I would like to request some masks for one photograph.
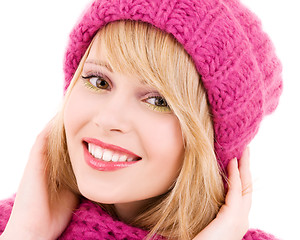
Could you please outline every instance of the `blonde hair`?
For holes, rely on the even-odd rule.
[[[105,45],[108,55],[109,63],[116,72],[136,74],[148,84],[155,87],[164,96],[172,110],[180,122],[185,151],[182,168],[174,184],[167,193],[153,199],[152,204],[147,206],[130,224],[150,231],[149,237],[158,234],[165,237],[175,239],[190,239],[194,237],[214,219],[224,201],[224,189],[221,172],[214,151],[214,132],[205,90],[202,85],[201,79],[190,57],[179,43],[170,35],[148,24],[134,21],[119,21],[108,24],[100,30],[94,38],[92,43],[100,45],[101,40]],[[63,108],[57,116],[49,139],[47,172],[49,181],[50,201],[56,202],[60,189],[67,188],[78,194],[79,192],[68,154],[63,123]],[[82,59],[72,81],[65,98],[66,102],[76,80],[80,77],[83,65],[91,47],[89,47]],[[101,205],[110,212],[114,211],[113,206]]]

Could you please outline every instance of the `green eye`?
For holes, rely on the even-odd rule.
[[[151,108],[156,111],[163,112],[171,112],[171,110],[167,102],[164,97],[158,96],[153,96],[155,97],[150,97],[145,100],[146,104]]]

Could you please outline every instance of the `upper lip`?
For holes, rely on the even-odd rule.
[[[125,154],[131,156],[135,159],[140,160],[141,158],[141,157],[126,149],[116,145],[105,143],[97,139],[91,138],[83,138],[83,142],[90,143],[98,146],[102,148],[114,151]]]

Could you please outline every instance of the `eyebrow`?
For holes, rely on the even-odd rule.
[[[92,59],[87,59],[85,63],[89,64],[93,64],[103,67],[108,68],[106,69],[113,73],[114,72],[112,68],[109,63],[108,63],[104,61]],[[139,79],[140,83],[143,85],[149,85],[146,80],[142,79]]]
[[[96,60],[90,59],[88,60],[84,63],[93,64],[107,68],[110,72],[113,72],[112,68],[107,62]]]

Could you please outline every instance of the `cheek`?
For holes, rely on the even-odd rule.
[[[66,133],[68,139],[68,135],[72,135],[74,138],[74,134],[76,134],[84,125],[87,121],[89,117],[88,109],[86,106],[86,99],[78,90],[77,84],[76,84],[73,89],[68,99],[64,109],[64,121]]]
[[[183,144],[181,131],[179,123],[176,117],[174,116],[173,116],[169,118],[159,121],[155,124],[150,125],[150,122],[148,126],[150,126],[147,131],[148,137],[149,135],[148,143],[147,143],[152,152],[154,152],[159,151],[160,153],[165,152],[168,154],[173,152],[175,154],[170,154],[170,156],[174,156],[181,152],[183,147]]]
[[[184,152],[182,136],[180,127],[179,122],[174,115],[166,117],[155,124],[148,124],[149,128],[148,127],[146,131],[147,136],[145,146],[147,146],[147,154],[150,160],[155,163],[155,167],[159,169],[160,173],[164,173],[167,177],[165,178],[176,178],[179,170],[181,167],[183,159],[183,152]],[[172,181],[175,179],[169,179]]]

